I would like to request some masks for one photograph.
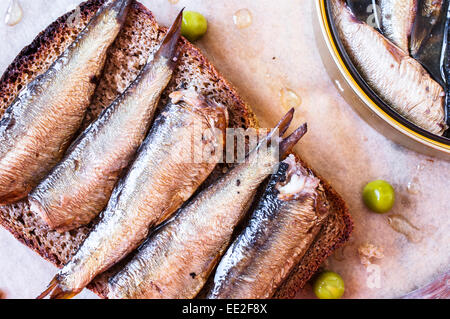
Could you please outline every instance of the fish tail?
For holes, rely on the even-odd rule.
[[[292,134],[285,138],[280,142],[280,155],[283,155],[289,152],[306,133],[307,131],[307,123],[305,123],[295,130]]]
[[[273,138],[278,139],[282,136],[283,136],[289,127],[292,121],[295,110],[294,108],[291,108],[282,118],[278,123],[269,133],[264,139],[264,140],[269,142],[270,144]]]
[[[42,299],[49,295],[50,293],[50,299],[69,299],[73,297],[79,293],[80,292],[70,291],[66,291],[61,288],[60,283],[59,275],[56,275],[49,284],[46,290],[41,293],[36,299]]]
[[[171,67],[174,68],[178,59],[177,54],[178,56],[177,49],[177,44],[180,38],[181,34],[181,29],[184,7],[179,13],[169,30],[167,32],[162,42],[160,47],[155,55],[155,60],[161,57],[166,59]]]
[[[279,133],[278,137],[279,136],[283,136],[289,127],[292,121],[295,110],[294,108],[291,108],[283,117],[275,127],[273,131],[271,132],[276,132],[277,129]]]

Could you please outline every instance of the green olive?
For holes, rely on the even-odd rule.
[[[182,35],[192,42],[197,40],[205,34],[207,30],[207,21],[205,17],[201,14],[197,12],[191,11],[183,11],[183,17],[181,31]]]
[[[377,180],[369,183],[364,187],[363,194],[363,200],[366,206],[371,210],[375,212],[380,214],[388,212],[393,207],[395,200],[395,193],[394,189],[388,182],[381,180]]]
[[[341,298],[344,293],[345,289],[344,282],[341,276],[335,272],[327,271],[320,274],[314,282],[313,286],[314,292],[319,299],[337,299]]]

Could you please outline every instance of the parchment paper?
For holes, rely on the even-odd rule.
[[[237,89],[241,96],[250,103],[262,126],[272,127],[285,111],[280,98],[280,90],[287,87],[301,96],[302,104],[297,108],[294,126],[307,120],[310,131],[297,148],[302,157],[334,186],[347,202],[355,222],[354,236],[348,247],[326,263],[325,267],[341,274],[346,282],[345,298],[383,298],[398,297],[424,285],[450,270],[450,222],[448,216],[450,209],[449,190],[450,182],[450,163],[420,155],[395,144],[378,133],[362,120],[341,97],[322,64],[315,40],[312,23],[316,17],[312,0],[181,0],[175,5],[166,0],[143,0],[144,4],[154,12],[161,24],[168,25],[181,7],[201,12],[207,17],[209,24],[207,35],[197,43],[218,69]],[[15,240],[8,232],[0,229],[0,290],[4,290],[9,298],[31,298],[39,294],[56,272],[55,268]],[[0,72],[2,72],[24,46],[30,43],[35,36],[50,23],[80,2],[75,0],[21,0],[25,15],[23,21],[13,28],[0,23]],[[387,216],[374,214],[365,209],[361,199],[361,190],[366,183],[379,177],[388,181],[396,188],[397,200],[392,213],[404,216],[418,229],[411,241],[388,225]],[[384,249],[384,258],[374,260],[374,266],[367,268],[362,266],[356,249],[366,242]],[[237,29],[233,23],[233,14],[241,8],[249,8],[254,21],[247,29]],[[415,178],[419,181],[420,193],[412,194],[407,191],[407,184]],[[310,287],[306,287],[298,297],[311,297]],[[6,11],[7,1],[0,1],[0,14]],[[79,298],[93,297],[93,293],[85,292]]]

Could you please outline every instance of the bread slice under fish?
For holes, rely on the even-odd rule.
[[[129,85],[144,65],[149,55],[155,52],[166,29],[159,26],[151,12],[139,2],[135,2],[130,11],[123,29],[110,49],[102,76],[98,81],[98,86],[94,95],[83,126],[84,128]],[[105,0],[89,0],[80,5],[81,18],[77,19],[71,18],[74,11],[65,14],[40,33],[31,44],[22,50],[0,79],[0,117],[23,87],[38,75],[44,72],[59,55],[75,38],[96,12]],[[258,127],[257,121],[249,106],[240,98],[234,88],[221,76],[196,47],[183,39],[179,64],[170,83],[161,97],[160,105],[164,104],[170,92],[179,87],[192,87],[201,93],[227,106],[230,114],[230,127]],[[0,224],[8,230],[20,241],[60,268],[71,258],[90,230],[92,224],[62,234],[49,230],[40,217],[30,212],[28,203],[24,201],[11,205],[0,207]],[[331,253],[348,240],[353,226],[347,207],[341,197],[322,179],[327,196],[332,208],[332,213],[312,245],[298,266],[280,288],[275,297],[280,298],[291,298],[311,277]],[[105,297],[107,293],[106,279],[120,268],[120,264],[95,279],[88,287],[100,296]],[[220,165],[211,176],[210,180],[219,177],[226,168],[226,165]]]

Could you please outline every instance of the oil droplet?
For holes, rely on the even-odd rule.
[[[251,12],[247,9],[241,9],[237,11],[236,11],[233,16],[233,21],[237,28],[241,29],[249,27],[252,23],[252,16]]]
[[[418,172],[421,171],[423,171],[425,167],[425,164],[423,163],[419,163],[418,165],[417,163],[416,169]]]
[[[419,179],[416,177],[414,177],[407,185],[407,189],[408,193],[413,194],[411,195],[416,195],[420,193],[420,188]]]
[[[403,234],[408,240],[413,243],[417,243],[422,240],[422,236],[419,228],[414,225],[405,217],[401,215],[397,214],[392,215],[388,216],[388,222],[392,229],[399,233]]]
[[[176,4],[180,1],[178,0],[167,0],[170,1],[168,2],[172,4]]]
[[[281,100],[283,107],[287,110],[298,107],[301,105],[302,101],[300,97],[292,90],[288,88],[282,88],[280,92]]]
[[[5,23],[9,26],[13,26],[19,23],[22,19],[23,15],[23,11],[21,6],[18,0],[10,0],[9,6],[6,13],[5,18]]]

